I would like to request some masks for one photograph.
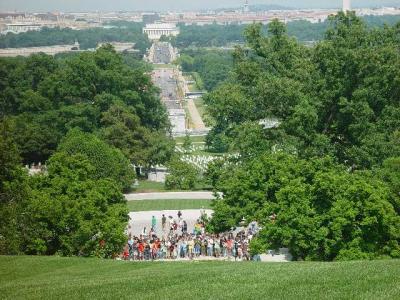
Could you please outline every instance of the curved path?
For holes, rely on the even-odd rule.
[[[207,200],[211,200],[215,198],[213,192],[205,191],[200,191],[198,192],[169,192],[147,193],[138,193],[126,194],[125,197],[127,201],[144,200],[159,200],[184,199]]]

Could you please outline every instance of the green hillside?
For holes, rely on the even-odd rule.
[[[276,264],[254,263],[182,262],[134,263],[130,262],[94,259],[43,257],[4,257],[0,258],[0,294],[2,299],[176,299],[378,299],[400,299],[400,260],[361,261],[330,263],[298,263]]]

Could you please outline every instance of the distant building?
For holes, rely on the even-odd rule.
[[[244,3],[243,11],[244,13],[248,13],[250,11],[249,6],[248,0],[245,0],[245,5]]]
[[[5,32],[8,33],[8,32],[15,33],[15,34],[22,33],[30,31],[40,31],[42,27],[42,25],[35,23],[8,23],[10,24],[6,24],[6,27]]]
[[[351,9],[351,0],[343,0],[343,10],[344,12],[352,10]]]
[[[170,122],[172,126],[172,134],[175,135],[181,133],[185,133],[186,131],[186,117],[185,110],[183,109],[168,109],[168,115]]]
[[[160,20],[160,15],[156,13],[146,13],[142,14],[142,20],[144,24],[152,24]]]
[[[179,29],[175,24],[165,23],[156,23],[152,24],[147,24],[145,28],[143,28],[143,33],[147,35],[149,39],[154,40],[159,40],[163,35],[166,36],[176,36],[180,33]]]

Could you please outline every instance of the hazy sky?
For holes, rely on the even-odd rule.
[[[90,11],[100,10],[104,11],[129,10],[178,10],[201,9],[224,7],[236,7],[243,4],[245,0],[0,0],[0,11]],[[249,0],[249,4],[276,4],[291,7],[316,8],[323,8],[328,7],[333,8],[337,8],[341,7],[342,0]],[[382,6],[400,6],[400,0],[352,0],[353,7]]]

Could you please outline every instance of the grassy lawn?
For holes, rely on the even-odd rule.
[[[169,262],[143,263],[81,258],[33,257],[26,256],[4,257],[0,258],[0,294],[2,299],[170,299],[343,299],[399,299],[400,291],[400,260],[391,260],[329,263],[313,263],[309,262],[280,264],[211,262]]]
[[[146,180],[140,180],[139,182],[139,186],[134,188],[129,192],[134,193],[141,193],[162,192],[175,192],[186,191],[184,190],[170,190],[166,189],[164,183],[154,182]],[[196,184],[195,189],[194,187],[193,191],[198,191],[207,190],[211,188],[210,186],[207,186],[203,184]]]
[[[166,192],[166,191],[164,183],[155,182],[144,180],[140,180],[139,182],[139,186],[134,188],[132,192],[142,193],[145,192]]]
[[[198,98],[193,100],[196,106],[199,113],[203,120],[205,119],[206,115],[205,116],[205,111],[204,100],[202,98]]]
[[[173,199],[171,200],[148,200],[128,201],[128,205],[129,211],[139,211],[162,210],[174,210],[195,209],[200,209],[203,207],[206,209],[211,208],[211,200],[179,199]]]

